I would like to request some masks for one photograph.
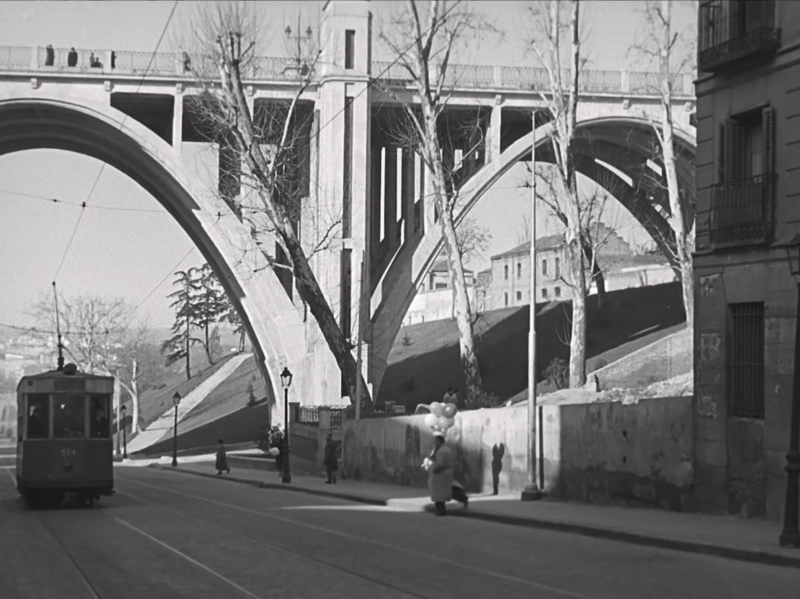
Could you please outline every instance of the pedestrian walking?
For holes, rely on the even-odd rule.
[[[217,471],[217,475],[221,475],[223,471],[226,471],[229,475],[230,469],[227,462],[227,454],[223,439],[219,439],[218,443],[219,443],[216,455],[215,467]]]
[[[71,47],[67,58],[67,64],[69,67],[73,67],[77,66],[78,60],[78,54],[74,47]]]
[[[48,44],[46,48],[45,66],[54,66],[55,54],[52,45]]]
[[[336,476],[338,469],[338,444],[334,441],[331,433],[328,433],[326,437],[326,442],[324,450],[324,463],[327,475],[326,484],[336,484]]]

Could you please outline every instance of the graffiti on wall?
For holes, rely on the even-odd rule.
[[[702,333],[700,337],[700,361],[701,365],[716,365],[720,364],[720,357],[721,335],[718,333]]]
[[[699,396],[697,402],[697,412],[702,416],[713,419],[717,418],[717,404],[711,396]]]
[[[720,275],[719,274],[711,275],[700,277],[700,290],[701,296],[708,296],[714,293],[715,289],[716,282]]]

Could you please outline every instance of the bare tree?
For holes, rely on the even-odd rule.
[[[299,160],[304,136],[300,132],[308,123],[308,116],[304,119],[301,97],[311,81],[319,54],[318,49],[305,59],[296,59],[300,66],[293,75],[297,90],[290,102],[278,103],[258,114],[248,105],[244,79],[260,67],[254,56],[257,45],[265,33],[260,27],[255,7],[247,2],[199,4],[193,26],[193,36],[188,45],[197,49],[206,68],[195,72],[202,91],[196,108],[211,138],[224,144],[232,170],[228,185],[220,184],[220,197],[249,228],[251,236],[266,265],[274,270],[290,292],[293,283],[302,302],[308,307],[341,371],[352,401],[356,396],[357,367],[351,351],[352,347],[341,329],[309,263],[309,254],[327,246],[335,236],[339,225],[335,221],[322,231],[317,231],[315,240],[304,245],[299,230],[306,162]],[[371,402],[366,385],[362,383],[362,395]],[[250,193],[240,193],[239,184],[246,185]]]
[[[467,3],[431,0],[424,6],[413,0],[408,0],[403,11],[393,16],[389,30],[382,33],[381,38],[396,57],[396,61],[407,74],[414,92],[413,101],[387,88],[399,101],[407,118],[405,126],[398,136],[400,143],[417,151],[430,176],[431,194],[443,237],[443,249],[453,292],[453,312],[459,331],[460,355],[467,388],[468,403],[483,395],[481,375],[475,348],[472,314],[464,271],[464,254],[456,228],[459,202],[458,183],[464,172],[457,174],[461,165],[481,147],[480,128],[475,126],[474,145],[461,155],[461,164],[455,164],[448,152],[444,151],[440,128],[449,98],[447,87],[453,81],[449,72],[450,62],[459,45],[465,43],[467,35],[479,36],[485,23]],[[413,40],[412,47],[408,48],[409,40]]]
[[[681,194],[678,181],[674,125],[672,106],[675,90],[681,88],[684,74],[694,70],[694,42],[685,32],[673,31],[673,10],[674,0],[647,0],[643,10],[644,40],[633,47],[650,65],[654,62],[658,65],[658,90],[661,112],[661,123],[651,122],[659,144],[652,158],[661,164],[666,185],[652,175],[647,182],[655,187],[665,188],[669,200],[670,214],[666,217],[674,236],[672,243],[662,245],[671,249],[679,269],[685,313],[689,329],[693,329],[694,313],[694,283],[692,257],[694,249],[695,230],[694,221],[687,218],[683,205],[688,199]]]
[[[582,207],[578,194],[574,148],[577,119],[578,87],[579,77],[583,64],[581,56],[581,40],[579,32],[580,0],[573,0],[569,3],[568,20],[562,7],[568,3],[550,0],[548,4],[539,1],[531,7],[532,36],[529,43],[540,64],[547,70],[549,87],[539,94],[549,111],[553,125],[551,138],[559,186],[563,191],[563,213],[565,218],[567,266],[566,271],[572,286],[572,321],[570,341],[570,387],[581,387],[585,382],[586,320],[586,301],[587,289],[584,262],[584,243]],[[565,34],[571,35],[568,60],[562,57],[562,39]]]
[[[68,297],[59,294],[59,312],[63,351],[69,360],[77,365],[81,371],[93,374],[98,372],[105,373],[109,372],[109,364],[114,353],[124,344],[128,331],[128,324],[133,310],[122,298],[108,299],[97,296],[84,295]],[[40,327],[56,331],[56,317],[52,295],[47,294],[42,296],[35,304],[31,313]]]

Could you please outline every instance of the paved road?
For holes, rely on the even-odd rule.
[[[429,514],[367,506],[150,469],[117,468],[117,496],[105,498],[92,509],[81,507],[28,511],[16,497],[10,470],[0,471],[0,596],[4,599],[166,599],[367,598],[640,599],[759,599],[796,599],[800,594],[800,571],[661,550],[562,533],[514,527],[460,518],[436,518]]]

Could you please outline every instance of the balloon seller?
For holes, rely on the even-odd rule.
[[[423,461],[423,466],[429,473],[429,488],[432,500],[434,504],[436,516],[447,516],[446,502],[452,500],[460,501],[467,508],[469,500],[461,485],[454,479],[453,470],[454,455],[451,449],[445,442],[446,431],[454,426],[457,407],[452,403],[444,404],[434,401],[430,406],[430,412],[425,418],[425,422],[434,432],[434,448],[429,456]]]

